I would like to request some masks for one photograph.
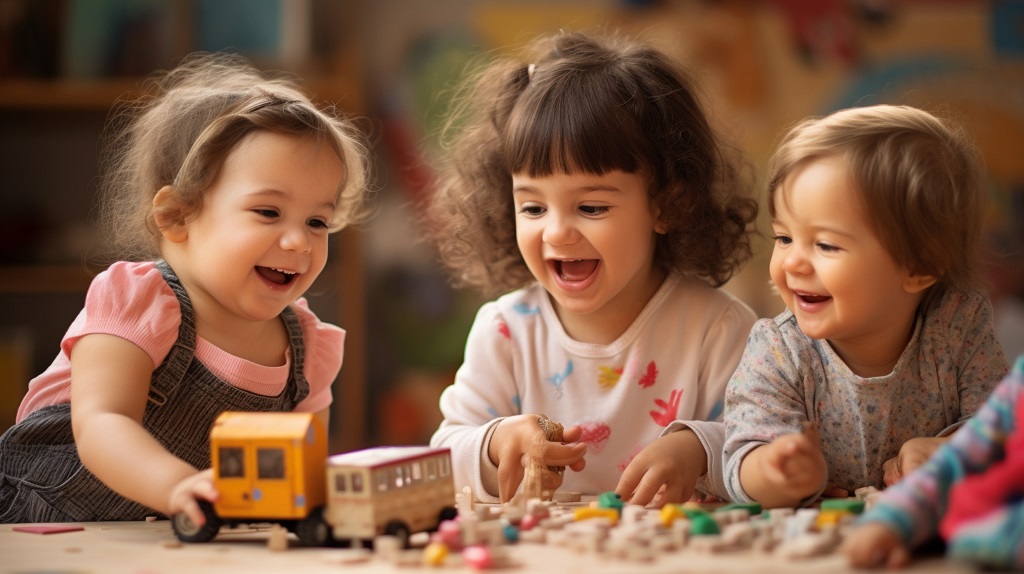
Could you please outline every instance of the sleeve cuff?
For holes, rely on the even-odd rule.
[[[699,440],[704,448],[707,462],[707,472],[697,480],[696,489],[706,495],[714,496],[726,500],[730,499],[724,481],[722,453],[725,439],[725,427],[724,423],[713,421],[677,421],[668,424],[661,436],[687,429],[692,430]]]

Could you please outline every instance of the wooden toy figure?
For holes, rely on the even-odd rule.
[[[549,442],[560,443],[564,440],[563,433],[564,429],[563,425],[551,420],[545,415],[541,414],[537,422],[543,433],[543,440],[536,443],[532,452],[524,454],[523,461],[525,467],[522,497],[526,500],[533,498],[539,498],[543,500],[551,500],[554,492],[561,484],[565,470],[565,466],[545,466],[544,461],[544,452]]]

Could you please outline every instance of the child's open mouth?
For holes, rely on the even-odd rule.
[[[599,261],[595,259],[582,259],[578,260],[555,260],[552,262],[556,272],[560,279],[567,282],[579,282],[585,280],[591,276],[597,268]]]
[[[273,283],[280,285],[287,285],[298,276],[298,273],[282,270],[282,269],[257,266],[256,271],[264,278]]]
[[[822,295],[818,295],[803,293],[795,293],[796,296],[804,302],[810,304],[823,302],[831,298],[830,296]]]

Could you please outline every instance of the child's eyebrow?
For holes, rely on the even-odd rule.
[[[276,199],[289,199],[290,194],[275,188],[265,188],[248,193],[246,197],[257,199],[264,197]],[[337,205],[335,201],[327,201],[322,203],[318,206],[326,209],[333,210],[337,210]]]

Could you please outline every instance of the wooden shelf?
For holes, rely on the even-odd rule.
[[[88,111],[107,112],[118,99],[136,99],[142,94],[143,77],[119,77],[102,79],[82,80],[64,79],[0,79],[0,110],[42,110]],[[364,106],[363,95],[354,81],[345,77],[316,77],[305,82],[305,88],[311,93],[315,103],[329,102],[348,113],[362,113]]]
[[[66,265],[30,265],[12,266],[0,265],[0,293],[84,293],[95,275],[100,272],[101,268],[92,268],[79,265],[68,264]]]
[[[88,80],[49,79],[10,79],[0,80],[0,109],[17,110],[56,110],[106,111],[118,99],[124,97],[137,97],[140,89],[140,80],[136,78],[119,78],[118,79]]]

